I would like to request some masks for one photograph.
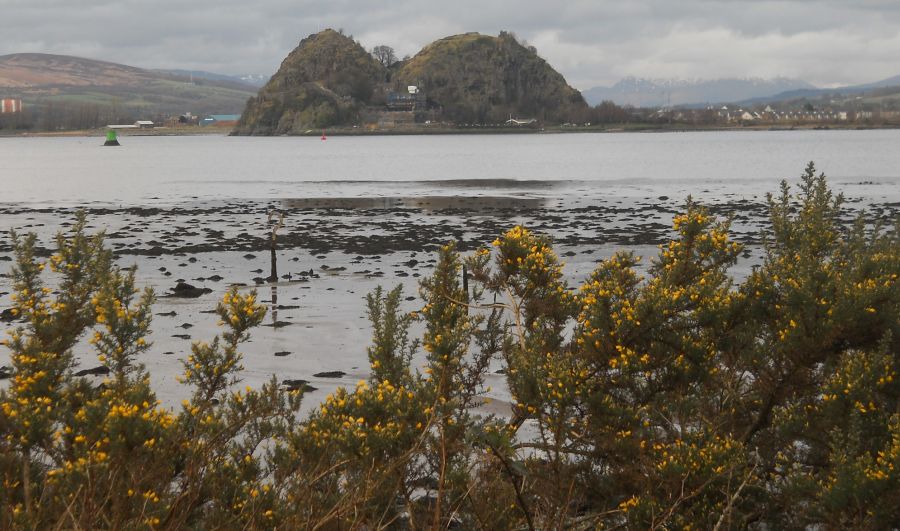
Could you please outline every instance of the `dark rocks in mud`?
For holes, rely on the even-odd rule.
[[[17,316],[11,307],[0,312],[0,321],[9,323],[17,319]]]
[[[74,373],[74,376],[79,377],[93,375],[107,375],[110,373],[110,369],[105,366],[99,366],[94,368],[81,370]]]
[[[5,366],[0,366],[0,380],[4,380],[7,379],[11,377],[13,371],[11,367]]]
[[[191,338],[191,336],[187,334],[174,334],[170,337],[186,340],[192,339]]]
[[[378,206],[368,201],[350,204],[343,200],[334,201],[308,200],[282,202],[287,214],[297,221],[292,230],[279,236],[279,249],[292,255],[291,262],[300,262],[297,251],[301,249],[304,262],[311,255],[323,259],[339,252],[370,264],[385,255],[398,252],[432,252],[449,240],[456,240],[461,251],[472,249],[492,240],[515,223],[521,223],[554,238],[554,242],[578,250],[599,245],[654,245],[667,242],[674,235],[669,221],[678,208],[671,206],[669,195],[644,198],[629,207],[617,201],[577,202],[573,204],[541,202],[525,210],[511,208],[506,199],[488,209],[476,208],[479,200],[452,198],[439,206],[435,197],[396,205]],[[135,207],[131,208],[88,208],[89,215],[97,217],[121,215],[134,216],[148,219],[143,226],[133,225],[126,234],[137,242],[116,250],[116,255],[185,256],[188,263],[198,253],[229,252],[259,260],[269,249],[271,243],[259,219],[271,205],[253,202],[234,205],[182,208]],[[755,245],[759,243],[758,232],[767,215],[766,204],[755,199],[730,199],[709,205],[710,212],[722,218],[733,216],[745,232],[740,242]],[[893,221],[899,205],[889,203],[879,205],[876,212],[880,220]],[[419,271],[428,261],[408,259],[401,265]],[[34,209],[23,212],[68,214],[68,208],[50,210]],[[233,236],[219,229],[225,225],[244,229]],[[186,231],[178,222],[181,218],[196,230]],[[11,252],[10,246],[0,241],[0,253]],[[50,255],[51,249],[37,248],[36,255]],[[0,209],[6,213],[23,213],[21,209]],[[304,276],[291,271],[293,281]],[[172,273],[160,267],[161,273],[167,276]],[[206,280],[217,281],[222,277],[214,276]]]
[[[169,297],[188,298],[197,298],[208,293],[212,293],[212,289],[206,288],[199,288],[184,282],[179,282],[172,290],[173,293],[169,295]]]
[[[274,355],[276,357],[284,357],[289,355],[292,354],[290,351],[278,351],[280,352],[275,352]]]
[[[342,371],[324,371],[326,372],[321,372],[313,374],[313,377],[318,378],[341,378],[347,374]]]
[[[318,388],[309,385],[308,381],[300,379],[285,379],[282,383],[287,391],[296,391],[309,392],[316,391]]]

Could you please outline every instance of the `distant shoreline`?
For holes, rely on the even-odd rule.
[[[898,129],[900,124],[894,125],[863,126],[817,125],[810,124],[783,127],[771,125],[747,126],[695,126],[683,124],[620,124],[608,126],[550,126],[538,129],[505,127],[473,127],[457,128],[418,126],[414,128],[404,128],[377,130],[365,130],[361,128],[343,127],[326,130],[326,136],[402,136],[425,135],[493,135],[516,134],[566,134],[589,133],[655,133],[688,132],[739,131],[790,131]],[[231,133],[232,136],[285,136],[318,137],[322,135],[321,131],[310,130],[304,133],[288,135],[247,135]]]
[[[150,129],[118,129],[117,133],[119,137],[150,136],[226,136],[231,132],[231,128],[218,128],[214,126],[206,126],[201,128],[167,128],[163,127]],[[105,137],[108,127],[94,129],[63,131],[32,131],[20,132],[0,131],[0,138],[19,137]]]
[[[862,125],[849,125],[831,124],[823,125],[807,124],[790,126],[762,125],[736,126],[696,126],[685,124],[614,124],[609,126],[550,126],[542,128],[512,127],[445,127],[424,125],[409,127],[375,130],[344,126],[324,129],[325,136],[419,136],[442,135],[512,135],[598,133],[642,133],[766,131],[855,130],[900,129],[900,124]],[[287,135],[248,135],[236,133],[230,128],[208,126],[200,128],[167,128],[163,127],[151,129],[118,130],[119,137],[154,136],[244,136],[262,137],[273,136],[320,137],[324,131],[311,129],[303,133]],[[57,131],[34,131],[22,132],[0,131],[0,138],[37,137],[105,137],[106,127],[87,130]]]

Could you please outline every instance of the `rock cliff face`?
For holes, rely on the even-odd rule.
[[[420,86],[429,115],[444,122],[501,124],[511,115],[515,118],[534,118],[549,124],[576,120],[588,108],[580,93],[568,85],[563,77],[538,56],[533,48],[522,46],[512,34],[502,33],[497,37],[471,33],[444,38],[429,45],[409,60],[385,68],[352,39],[332,30],[326,30],[306,38],[283,62],[279,70],[254,98],[250,99],[235,132],[239,134],[292,134],[329,126],[362,124],[364,111],[367,116],[384,111],[387,95],[392,92],[406,93],[408,85]]]
[[[385,68],[373,58],[357,43],[348,37],[329,29],[303,39],[297,48],[288,55],[277,72],[254,98],[250,98],[237,128],[239,134],[282,134],[299,133],[311,128],[319,128],[341,124],[350,124],[358,122],[360,109],[372,98],[375,90],[385,83],[387,73]]]

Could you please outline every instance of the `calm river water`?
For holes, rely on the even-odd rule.
[[[106,202],[118,205],[170,204],[193,200],[304,197],[353,197],[447,193],[462,195],[482,193],[478,185],[460,180],[563,181],[547,192],[529,185],[518,189],[514,183],[502,183],[508,194],[626,194],[634,187],[672,195],[702,192],[710,187],[742,193],[774,192],[780,179],[798,177],[807,162],[813,160],[835,185],[853,195],[877,195],[877,199],[896,198],[900,182],[900,130],[872,130],[864,131],[776,131],[663,133],[421,136],[300,138],[293,137],[263,138],[210,136],[188,137],[124,137],[120,148],[102,148],[102,138],[0,138],[0,202],[69,205]],[[495,188],[498,183],[484,182],[485,188]]]

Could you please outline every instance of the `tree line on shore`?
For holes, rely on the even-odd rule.
[[[259,388],[240,388],[241,345],[267,312],[252,293],[229,290],[216,307],[224,331],[210,342],[195,342],[184,360],[181,379],[192,393],[176,411],[160,406],[140,359],[148,350],[154,292],[137,288],[135,269],[118,269],[101,235],[87,235],[83,214],[47,260],[35,256],[36,236],[14,234],[14,312],[22,320],[5,339],[12,356],[11,381],[0,393],[0,526],[4,528],[135,529],[223,528],[274,529],[478,528],[489,529],[700,528],[704,529],[891,528],[900,523],[900,289],[900,235],[897,228],[872,225],[862,214],[853,224],[844,223],[842,201],[810,163],[795,194],[786,183],[769,201],[770,222],[764,236],[765,260],[739,283],[728,274],[743,248],[729,237],[729,224],[690,200],[673,222],[674,236],[641,274],[634,254],[622,251],[603,261],[577,289],[569,284],[549,238],[517,226],[466,257],[451,243],[440,250],[434,273],[419,284],[420,310],[401,311],[402,289],[377,289],[366,298],[373,339],[366,351],[372,372],[354,387],[337,389],[306,417],[298,416],[303,393],[273,380]],[[500,361],[513,404],[509,417],[482,414],[486,372]],[[73,375],[73,351],[84,338],[110,373],[99,387]],[[423,336],[411,338],[412,322],[424,323]],[[460,282],[463,265],[472,273],[469,287]],[[423,351],[424,366],[412,362]]]
[[[25,105],[23,110],[15,113],[0,114],[0,131],[16,132],[29,131],[71,131],[95,129],[111,124],[132,123],[136,120],[135,115],[116,104],[105,104],[81,102],[53,101],[34,105]]]

